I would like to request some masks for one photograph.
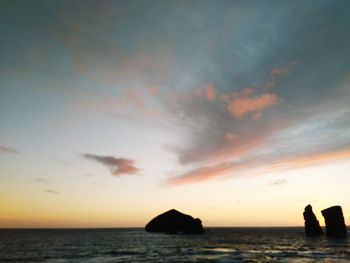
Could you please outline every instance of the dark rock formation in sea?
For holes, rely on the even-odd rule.
[[[304,210],[303,215],[305,222],[305,234],[308,236],[316,236],[323,235],[323,232],[319,224],[319,222],[314,214],[312,210],[312,206],[311,205],[307,205]]]
[[[341,206],[333,206],[328,208],[321,211],[322,214],[325,220],[326,228],[326,233],[328,237],[345,238],[347,237],[347,232]]]
[[[192,216],[184,214],[174,209],[172,209],[162,214],[161,214],[154,218],[146,225],[145,230],[149,232],[162,232],[170,234],[175,234],[179,233],[188,234],[200,234],[204,233],[204,231],[201,220],[197,218],[195,220]]]

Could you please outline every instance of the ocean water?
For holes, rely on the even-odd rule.
[[[205,235],[172,235],[148,233],[141,229],[75,229],[27,230],[0,230],[0,262],[125,262],[350,262],[350,239],[330,239],[325,237],[309,238],[305,236],[303,228],[211,228]]]

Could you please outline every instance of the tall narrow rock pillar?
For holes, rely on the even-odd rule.
[[[313,206],[309,205],[305,207],[305,209],[303,215],[305,222],[305,234],[308,236],[318,236],[323,234],[323,232],[319,224],[319,222],[314,214],[312,210],[312,207]]]
[[[346,238],[347,236],[347,232],[341,206],[332,206],[332,207],[325,209],[321,211],[323,216],[325,220],[326,228],[326,232],[327,236],[331,237],[342,238]]]

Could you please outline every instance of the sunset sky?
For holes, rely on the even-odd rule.
[[[204,226],[303,226],[302,211],[310,203],[320,222],[324,226],[321,210],[333,205],[342,205],[346,223],[350,223],[350,0],[324,1],[184,1],[24,1],[2,0],[0,7],[0,227],[142,227],[153,217],[172,208],[202,219]]]

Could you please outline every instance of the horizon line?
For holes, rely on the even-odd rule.
[[[0,227],[0,230],[58,230],[63,229],[61,230],[78,229],[82,229],[80,230],[87,229],[143,229],[146,227],[144,226],[131,226],[129,227]],[[213,228],[299,228],[304,227],[303,225],[285,226],[266,226],[262,225],[260,226],[204,226],[204,229]],[[347,225],[346,227],[350,227],[350,224],[349,226]],[[324,228],[326,226],[320,226]]]

